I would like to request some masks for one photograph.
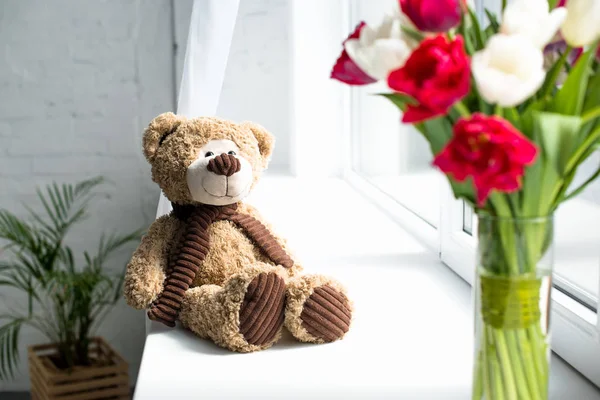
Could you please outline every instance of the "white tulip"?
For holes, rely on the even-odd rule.
[[[490,38],[486,47],[473,55],[471,63],[472,72],[480,94],[487,102],[507,107],[519,104],[536,92],[544,82],[545,72],[543,68],[543,52],[525,37],[521,35],[509,35],[497,34]]]
[[[550,12],[547,0],[515,0],[506,7],[504,11],[502,24],[500,28],[500,32],[507,35],[520,34],[526,37],[533,42],[536,47],[543,48],[554,36],[567,16],[567,10],[563,7],[555,8]]]
[[[600,37],[600,0],[569,0],[565,3],[568,14],[561,30],[563,36],[569,45],[576,47],[583,47],[588,45]]]
[[[348,39],[345,44],[345,49],[351,59],[367,74],[373,78],[379,80],[387,79],[387,77],[390,72],[403,66],[411,51],[411,47],[408,41],[404,37],[401,28],[401,24],[400,19],[386,16],[381,24],[374,29],[368,26],[364,26],[361,31],[358,39]]]

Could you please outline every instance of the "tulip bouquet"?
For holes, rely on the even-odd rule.
[[[571,185],[578,168],[600,145],[600,84],[598,40],[600,36],[600,0],[515,0],[508,4],[503,0],[501,17],[485,9],[489,25],[482,27],[472,7],[464,0],[399,0],[399,9],[384,18],[380,26],[369,26],[362,21],[343,43],[344,48],[331,73],[332,78],[350,85],[365,85],[384,80],[391,91],[382,94],[402,111],[402,122],[413,125],[427,140],[434,155],[434,165],[446,174],[454,195],[473,206],[479,218],[479,248],[476,289],[477,323],[473,399],[546,399],[549,367],[548,322],[551,261],[546,261],[551,254],[553,233],[552,215],[561,203],[575,196],[600,175],[600,168],[577,188]]]

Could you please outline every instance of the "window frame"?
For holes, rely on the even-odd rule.
[[[437,253],[444,264],[472,286],[474,281],[477,240],[463,230],[463,202],[454,198],[449,185],[441,176],[439,180],[440,190],[440,213],[439,226],[435,228],[380,189],[374,184],[353,169],[352,158],[354,149],[352,145],[353,138],[360,133],[357,128],[360,109],[359,93],[354,89],[350,89],[345,93],[344,112],[346,122],[343,148],[346,153],[343,158],[343,178],[370,201],[417,238],[429,249]],[[600,388],[600,317],[596,312],[554,287],[552,291],[551,320],[552,350]],[[348,19],[346,28],[351,29],[359,19],[356,13],[356,0],[347,0],[341,5]],[[476,4],[478,17],[483,18],[484,7],[494,10],[498,9],[500,0],[476,0]],[[596,309],[600,311],[600,303]]]

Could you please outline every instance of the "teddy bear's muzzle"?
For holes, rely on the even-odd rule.
[[[238,158],[231,154],[223,153],[210,160],[207,166],[208,170],[218,175],[229,177],[241,170],[241,164]]]

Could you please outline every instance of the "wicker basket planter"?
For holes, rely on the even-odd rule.
[[[31,394],[33,400],[84,400],[107,399],[129,399],[128,365],[121,356],[114,351],[102,338],[92,338],[90,345],[90,357],[93,365],[82,367],[76,367],[70,372],[58,368],[52,360],[53,355],[58,354],[57,346],[53,344],[40,345],[29,347],[28,352],[29,367],[31,380]]]

